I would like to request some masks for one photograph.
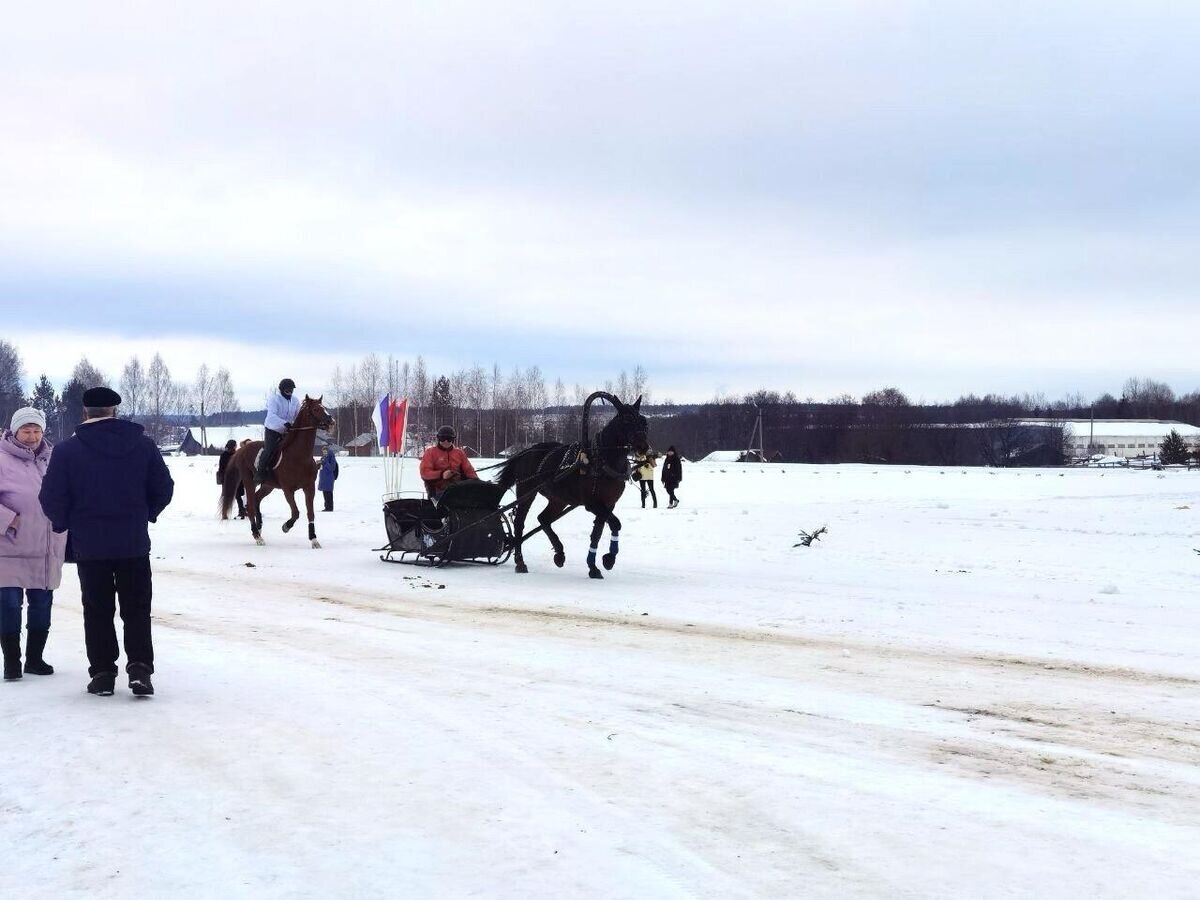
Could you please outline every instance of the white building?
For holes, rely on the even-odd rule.
[[[1096,454],[1126,457],[1152,456],[1158,453],[1161,443],[1172,430],[1176,431],[1193,450],[1200,447],[1200,428],[1180,422],[1151,420],[1140,420],[1085,419],[1060,421],[1067,429],[1067,447],[1069,456],[1078,458]],[[1053,420],[1042,420],[1048,423]]]

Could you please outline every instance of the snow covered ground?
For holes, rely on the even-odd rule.
[[[344,460],[333,514],[317,514],[322,550],[309,549],[303,526],[281,535],[282,498],[267,500],[267,547],[253,546],[244,522],[215,520],[214,459],[171,459],[178,497],[155,528],[156,698],[87,696],[77,581],[67,571],[47,654],[58,674],[0,686],[0,897],[497,897],[1196,897],[1200,880],[1200,604],[1196,590],[1200,473],[690,464],[676,510],[640,510],[633,485],[618,510],[625,523],[618,566],[602,581],[589,581],[583,563],[589,519],[579,512],[562,521],[568,566],[556,570],[542,537],[526,552],[531,574],[466,565],[435,571],[383,564],[371,550],[383,541],[378,460]],[[830,528],[812,548],[795,547],[797,531]]]

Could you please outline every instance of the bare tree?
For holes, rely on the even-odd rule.
[[[514,442],[521,442],[520,434],[522,427],[522,411],[527,410],[529,405],[528,390],[528,383],[525,377],[515,365],[506,383],[506,405],[512,413],[512,441],[509,440],[509,418],[505,419],[506,426],[505,433],[505,447]]]
[[[469,374],[468,370],[459,368],[449,377],[450,387],[450,395],[452,399],[451,408],[451,425],[457,429],[459,428],[458,415],[459,409],[464,407],[468,389]],[[460,443],[464,442],[460,437]]]
[[[94,387],[107,385],[107,378],[100,370],[89,362],[85,356],[75,366],[72,373],[72,379],[79,381],[84,386],[85,390]]]
[[[1165,417],[1175,398],[1173,390],[1165,383],[1155,381],[1149,378],[1142,379],[1130,378],[1124,383],[1121,401],[1125,406],[1125,413],[1129,415],[1151,417]]]
[[[539,367],[535,365],[527,369],[525,375],[525,381],[526,401],[534,416],[532,424],[540,422],[541,435],[540,440],[545,440],[545,419],[547,400],[547,394],[545,380]]]
[[[418,355],[411,376],[411,401],[414,407],[416,430],[419,441],[424,439],[421,429],[421,408],[428,403],[430,388],[429,378],[425,363],[422,356]]]
[[[147,378],[144,368],[135,354],[124,366],[119,383],[124,415],[132,419],[143,415],[144,411]]]
[[[650,392],[648,386],[648,376],[644,367],[639,363],[634,369],[632,374],[630,388],[631,397],[626,399],[631,402],[639,397],[643,398],[643,403],[648,406],[650,401]]]
[[[194,379],[191,390],[191,399],[198,415],[201,434],[201,444],[205,451],[208,447],[207,434],[207,416],[212,413],[217,400],[218,394],[215,376],[211,374],[207,364],[201,364]]]
[[[490,380],[491,396],[492,422],[492,457],[497,456],[498,452],[497,444],[498,426],[498,417],[502,404],[503,380],[499,364],[494,361]]]
[[[17,347],[8,341],[0,340],[0,421],[7,423],[13,413],[24,405],[25,399],[22,383],[23,375],[23,365]]]
[[[361,380],[356,366],[351,366],[346,375],[345,382],[345,396],[350,409],[350,413],[354,435],[356,439],[361,433],[359,426],[359,410],[362,391],[361,386]]]
[[[567,401],[566,387],[561,377],[558,377],[555,382],[553,398],[553,403],[556,408],[557,412],[555,419],[555,440],[563,441],[563,434],[561,426],[561,420],[565,412]]]
[[[477,450],[482,454],[484,441],[483,432],[483,419],[482,412],[487,400],[487,373],[481,366],[475,364],[468,374],[466,388],[466,402],[475,413]]]
[[[160,354],[156,353],[146,371],[146,413],[149,420],[148,425],[155,442],[160,442],[166,430],[165,417],[176,412],[179,404],[181,392],[178,385],[172,381],[170,371]]]
[[[383,392],[384,378],[384,373],[382,364],[378,356],[370,352],[361,362],[358,370],[360,397],[363,407],[369,410],[373,410]],[[371,430],[374,434],[373,418],[368,416],[367,421],[372,423]]]
[[[233,387],[232,380],[229,370],[224,367],[219,367],[214,378],[215,390],[214,412],[221,415],[240,412],[240,405]]]
[[[382,362],[376,354],[370,353],[363,358],[359,368],[359,375],[365,402],[372,406],[376,403],[383,392],[384,378],[384,372]]]

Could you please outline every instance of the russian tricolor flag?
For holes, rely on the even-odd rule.
[[[403,454],[406,440],[408,399],[392,400],[389,395],[384,395],[379,400],[372,412],[372,420],[375,426],[380,450],[396,454]]]

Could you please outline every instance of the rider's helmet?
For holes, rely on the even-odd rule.
[[[436,437],[439,442],[446,440],[453,442],[456,440],[456,432],[454,428],[450,426],[443,426],[438,429]]]
[[[284,378],[279,384],[279,389],[280,393],[289,396],[294,391],[296,386],[294,381],[289,378]]]

